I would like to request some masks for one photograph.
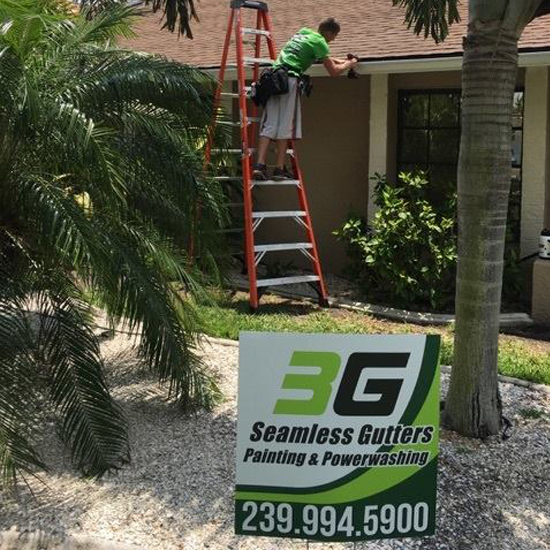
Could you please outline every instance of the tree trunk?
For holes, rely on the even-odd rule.
[[[508,203],[511,175],[511,119],[518,64],[518,32],[503,29],[502,20],[483,22],[474,18],[464,42],[462,132],[458,179],[458,214],[459,226],[454,367],[444,413],[444,423],[452,429],[471,437],[484,437],[498,433],[501,427],[501,402],[498,387],[497,364],[503,264]]]

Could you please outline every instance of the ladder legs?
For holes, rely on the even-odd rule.
[[[241,10],[237,10],[236,16],[235,35],[237,50],[237,64],[239,88],[239,105],[241,128],[242,156],[242,169],[245,227],[245,252],[250,291],[250,305],[253,310],[257,309],[259,304],[256,271],[254,248],[254,239],[252,221],[252,199],[251,176],[251,153],[249,148],[248,133],[247,98],[245,90],[246,84],[246,75],[245,71],[242,34],[242,14]]]

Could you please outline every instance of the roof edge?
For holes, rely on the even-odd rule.
[[[453,52],[451,53],[426,56],[393,57],[381,58],[362,58],[357,65],[357,71],[361,74],[382,74],[425,72],[437,72],[461,70],[463,53]],[[550,66],[550,47],[546,48],[525,48],[519,52],[519,68],[539,66]],[[327,76],[322,64],[315,64],[307,73],[314,77]],[[226,73],[226,78],[230,80],[236,80],[236,70],[230,68]],[[211,66],[209,67],[200,67],[203,71],[216,74],[220,66]]]

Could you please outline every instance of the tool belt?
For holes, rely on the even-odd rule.
[[[291,68],[284,65],[267,68],[262,72],[258,82],[254,82],[251,87],[250,99],[258,106],[265,107],[270,97],[288,93],[289,89],[289,72]],[[298,80],[298,89],[302,95],[310,96],[312,89],[311,78],[307,75],[297,76]]]
[[[301,94],[307,96],[305,97],[310,97],[311,94],[313,90],[313,85],[311,81],[311,77],[308,75],[303,74],[299,78],[299,85],[298,83],[299,89]]]
[[[271,67],[262,71],[258,82],[254,82],[251,87],[251,91],[250,96],[252,100],[256,105],[265,107],[270,97],[284,94],[289,92],[289,77],[287,67],[279,66],[281,67]]]

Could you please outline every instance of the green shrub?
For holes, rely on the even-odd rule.
[[[374,179],[376,183],[376,203],[378,210],[370,228],[363,217],[353,215],[336,234],[341,240],[348,242],[351,275],[361,281],[369,298],[385,302],[397,307],[442,310],[448,309],[453,304],[455,270],[457,258],[454,215],[456,203],[454,196],[445,201],[437,210],[427,198],[428,182],[424,173],[410,174],[401,173],[397,184],[391,184],[383,177],[377,174]]]

